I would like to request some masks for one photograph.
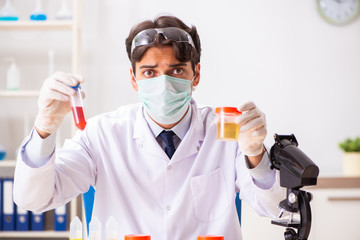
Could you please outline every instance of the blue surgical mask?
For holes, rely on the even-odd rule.
[[[138,86],[138,93],[139,99],[144,105],[146,112],[150,115],[152,119],[161,124],[172,124],[177,122],[183,117],[187,110],[189,106],[191,98],[191,81],[183,79],[173,77],[166,75],[161,75],[161,76],[153,78],[142,80],[137,82]]]

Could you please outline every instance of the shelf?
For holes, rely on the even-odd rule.
[[[5,167],[14,168],[16,165],[16,160],[1,160],[0,162],[0,166],[1,168]]]
[[[15,91],[0,91],[0,98],[3,97],[7,97],[5,98],[12,97],[17,98],[21,97],[25,98],[32,97],[38,97],[40,92],[39,91],[31,90],[17,90]]]
[[[73,26],[73,22],[71,21],[65,20],[67,21],[62,21],[58,20],[60,21],[38,21],[40,22],[34,21],[0,21],[0,30],[71,30]]]
[[[351,189],[360,188],[360,177],[354,177],[356,176],[352,177],[322,177],[318,178],[317,185],[312,187],[312,188],[321,189],[345,189],[343,188]]]
[[[8,33],[13,37],[12,33],[21,34],[26,34],[32,32],[52,36],[54,32],[64,34],[71,37],[68,42],[72,46],[71,57],[71,73],[82,74],[82,22],[83,18],[82,13],[82,5],[83,0],[72,0],[72,10],[73,20],[59,20],[31,21],[27,19],[16,21],[0,21],[0,34],[4,33],[3,37],[7,37]],[[48,226],[46,231],[0,231],[0,239],[12,239],[16,240],[27,239],[37,239],[52,240],[56,239],[60,240],[69,239],[70,234],[69,231],[54,231],[52,226],[53,224],[53,218],[45,218],[45,226]],[[31,101],[39,97],[41,91],[37,90],[25,90],[9,91],[4,88],[0,90],[0,105],[2,105],[14,102],[16,105],[19,100]],[[16,165],[16,160],[11,159],[8,159],[0,161],[0,178],[13,178]],[[76,216],[81,216],[82,208],[82,200],[80,194],[79,197],[72,199],[69,206],[69,219],[72,219]],[[13,141],[13,136],[1,136],[8,141]],[[15,45],[11,50],[18,50]],[[18,39],[22,39],[20,34]],[[18,144],[14,142],[13,144]]]
[[[13,178],[14,176],[15,168],[16,164],[16,160],[1,160],[0,163],[0,178]]]
[[[11,238],[57,238],[69,238],[70,234],[70,232],[68,231],[23,231],[25,232],[19,231],[0,231],[0,238],[6,238],[4,237]]]

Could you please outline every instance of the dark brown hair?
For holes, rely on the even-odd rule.
[[[195,26],[189,27],[185,24],[179,19],[173,16],[161,16],[156,18],[152,21],[150,20],[144,21],[134,26],[131,30],[125,42],[128,56],[131,62],[134,73],[135,75],[135,63],[140,61],[146,52],[150,47],[157,46],[155,47],[164,46],[172,46],[174,50],[176,59],[181,62],[185,62],[190,61],[195,74],[195,65],[200,62],[201,48],[200,40]],[[166,27],[177,27],[182,29],[189,33],[195,45],[195,49],[188,43],[181,42],[177,42],[173,40],[166,40],[159,35],[154,43],[150,45],[139,46],[134,49],[131,54],[131,47],[133,38],[140,32],[146,29],[157,28],[164,28]]]

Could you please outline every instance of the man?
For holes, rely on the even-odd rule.
[[[216,140],[216,116],[210,107],[198,107],[191,97],[193,87],[200,83],[200,41],[195,27],[188,27],[179,19],[169,16],[161,16],[152,21],[146,21],[134,26],[126,40],[126,49],[132,65],[130,72],[131,84],[138,93],[141,103],[122,107],[112,112],[99,115],[89,120],[85,130],[77,132],[73,139],[65,142],[63,149],[55,150],[55,132],[65,115],[70,111],[69,98],[75,91],[70,87],[85,82],[81,77],[63,73],[56,73],[44,82],[39,99],[39,110],[33,131],[23,144],[16,168],[14,194],[15,201],[20,207],[36,211],[45,211],[67,203],[79,194],[86,192],[92,184],[96,189],[93,216],[97,216],[104,225],[109,216],[115,217],[119,225],[119,240],[126,234],[135,233],[150,234],[153,239],[163,240],[167,239],[178,240],[196,239],[198,235],[213,234],[224,235],[227,240],[242,239],[235,204],[236,192],[261,215],[274,216],[277,205],[283,196],[275,171],[271,170],[268,154],[263,145],[266,134],[265,115],[251,102],[242,105],[237,109],[243,113],[237,122],[241,125],[238,141],[230,142]]]

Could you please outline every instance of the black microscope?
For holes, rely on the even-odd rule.
[[[317,184],[317,178],[319,174],[319,169],[312,160],[308,157],[297,147],[298,143],[294,135],[279,135],[275,134],[274,137],[275,142],[270,151],[271,167],[280,171],[280,186],[287,188],[287,194],[285,199],[279,203],[279,207],[281,210],[279,217],[280,219],[284,212],[289,213],[289,219],[274,221],[276,220],[271,221],[272,224],[278,225],[286,227],[284,235],[285,240],[307,240],[310,233],[311,225],[311,213],[310,202],[312,198],[311,193],[299,189],[300,188]],[[293,218],[294,214],[299,214],[300,220],[296,220]]]

